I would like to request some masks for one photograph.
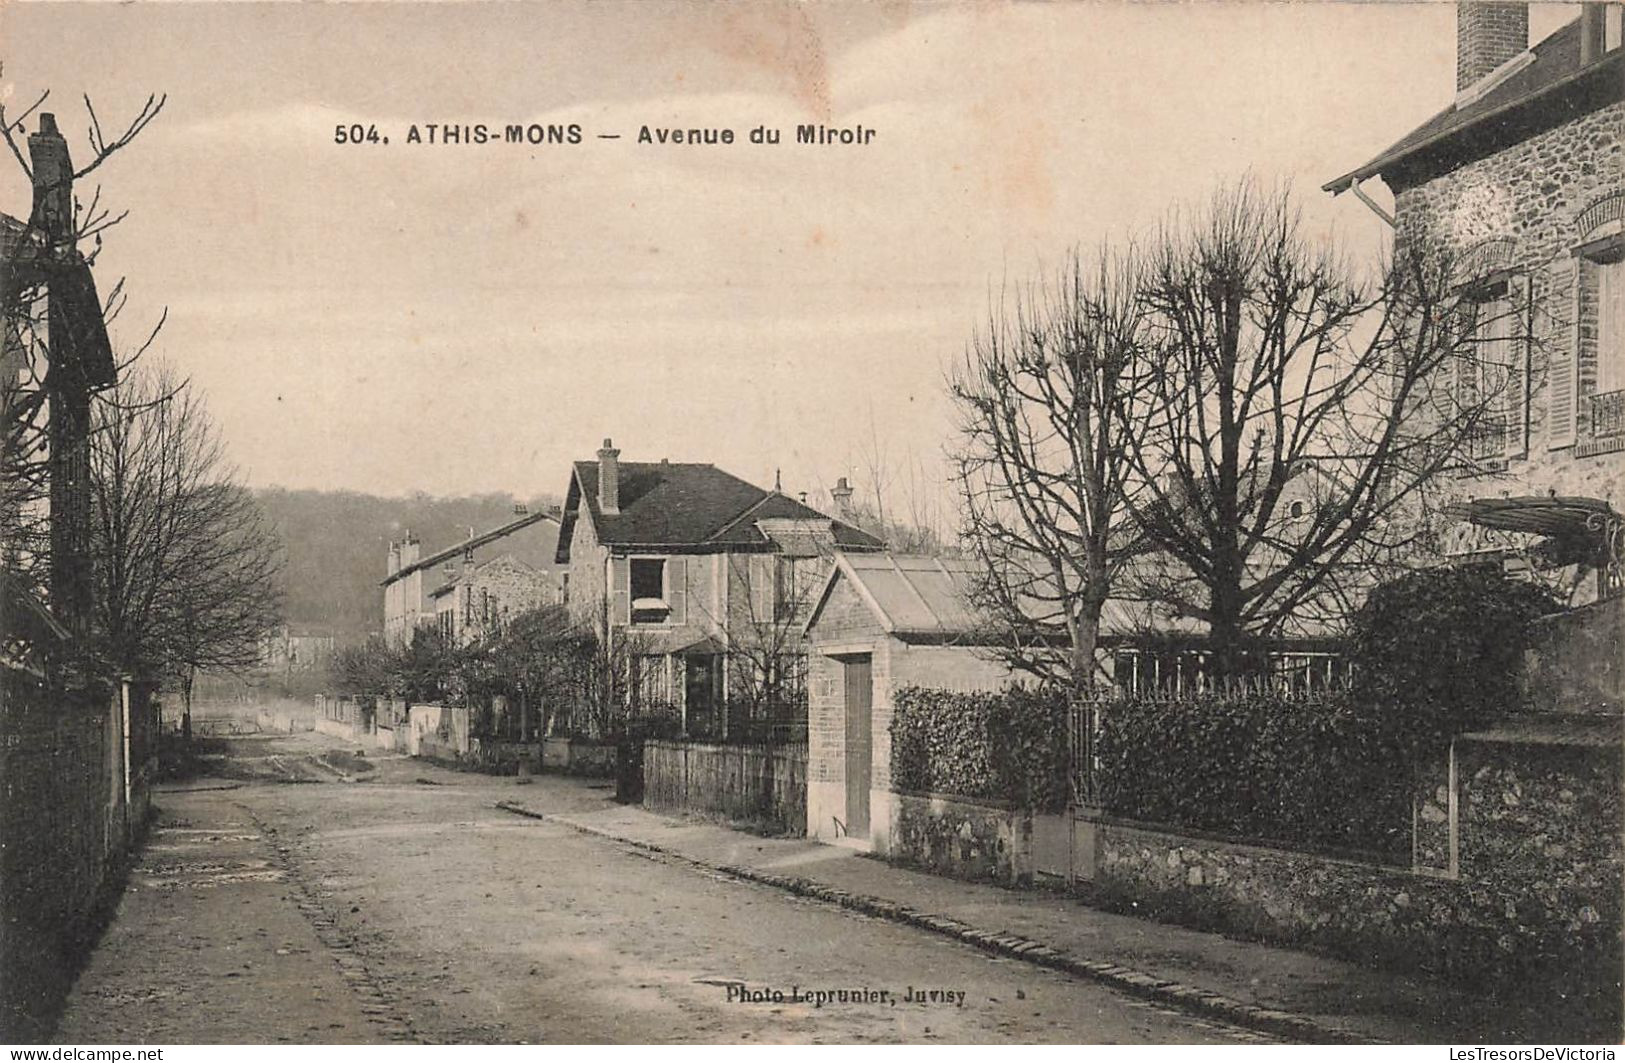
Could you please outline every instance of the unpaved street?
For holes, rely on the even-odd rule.
[[[60,1035],[67,1042],[883,1042],[890,1041],[1233,1042],[1253,1036],[1131,1000],[1105,988],[760,886],[724,879],[556,824],[502,812],[495,802],[516,797],[544,813],[595,809],[610,799],[608,785],[546,777],[530,782],[451,772],[395,756],[357,759],[327,738],[238,739],[217,775],[160,797],[161,817],[115,920],[69,1002]],[[814,1005],[789,1000],[796,988],[890,993],[891,1001]],[[730,985],[784,993],[781,1003],[730,1001]],[[948,1002],[902,1003],[909,989],[945,992]]]

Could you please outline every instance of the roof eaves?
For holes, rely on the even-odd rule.
[[[1616,49],[1599,59],[1531,92],[1514,97],[1479,114],[1459,125],[1450,125],[1415,143],[1407,144],[1408,134],[1370,162],[1322,185],[1320,190],[1336,195],[1348,190],[1355,184],[1381,174],[1385,170],[1418,154],[1478,128],[1490,120],[1503,117],[1525,106],[1566,89],[1606,68],[1611,63],[1618,63],[1625,50]],[[1453,104],[1423,122],[1423,128],[1457,108]]]

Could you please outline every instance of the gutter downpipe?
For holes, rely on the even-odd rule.
[[[1349,188],[1359,200],[1387,224],[1390,229],[1397,229],[1396,218],[1378,204],[1361,189],[1359,177],[1350,176]]]

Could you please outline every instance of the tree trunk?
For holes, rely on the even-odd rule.
[[[183,710],[182,717],[182,735],[184,739],[189,741],[192,736],[192,711],[193,689],[195,677],[195,670],[189,666],[183,674],[182,685]]]

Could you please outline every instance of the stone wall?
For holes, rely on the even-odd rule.
[[[1463,494],[1555,494],[1600,497],[1625,507],[1625,437],[1595,439],[1590,421],[1589,396],[1596,391],[1596,352],[1576,324],[1578,261],[1574,252],[1609,199],[1625,194],[1625,103],[1614,103],[1549,128],[1499,152],[1466,162],[1444,174],[1397,177],[1393,180],[1400,242],[1439,238],[1466,254],[1500,242],[1506,246],[1495,255],[1500,263],[1531,279],[1535,340],[1530,351],[1527,388],[1528,454],[1511,458],[1504,469],[1463,483]],[[1553,436],[1549,429],[1554,380],[1575,398],[1578,443]]]
[[[1619,750],[1463,743],[1457,766],[1460,837],[1459,873],[1414,871],[1172,831],[1095,816],[1096,870],[1093,889],[1137,912],[1260,939],[1490,985],[1597,998],[1603,1008],[1617,1009],[1622,984]]]
[[[1618,716],[1625,707],[1625,598],[1614,598],[1541,618],[1530,625],[1528,647],[1519,681],[1525,705],[1537,712],[1600,713]]]
[[[615,777],[617,764],[617,747],[614,743],[575,738],[548,737],[540,745],[542,765],[545,769],[567,774],[606,778]]]
[[[1014,885],[1031,880],[1033,819],[1029,812],[990,802],[974,802],[961,798],[937,794],[898,792],[892,794],[888,857],[896,862],[957,878]]]
[[[123,877],[126,853],[145,827],[157,729],[150,698],[140,693],[131,698],[128,761],[123,726],[125,712],[115,687],[69,693],[46,693],[26,674],[0,669],[0,842],[0,1042],[43,1041],[82,958],[99,931],[100,919]]]
[[[807,751],[805,747],[728,746],[665,740],[646,740],[643,750],[643,804],[658,811],[695,813],[747,825],[776,835],[803,835],[807,819]]]

